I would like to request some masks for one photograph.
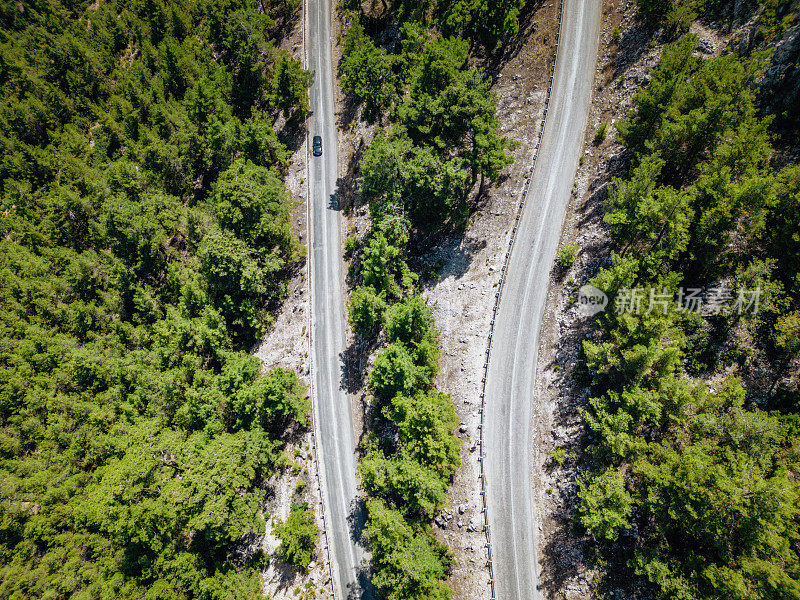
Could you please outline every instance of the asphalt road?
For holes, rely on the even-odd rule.
[[[536,522],[532,497],[532,410],[541,327],[551,270],[583,143],[595,66],[602,9],[601,0],[565,0],[557,61],[547,120],[536,165],[506,276],[495,325],[486,383],[484,444],[487,512],[491,535],[495,589],[498,600],[534,600],[540,597],[538,589],[539,566],[535,537]]]
[[[363,550],[355,541],[351,524],[357,493],[355,443],[350,399],[345,386],[342,354],[346,346],[345,312],[341,233],[342,225],[337,198],[337,151],[331,55],[329,0],[305,0],[305,42],[307,66],[314,74],[314,81],[310,91],[311,116],[308,121],[310,283],[311,287],[312,391],[323,506],[330,552],[334,588],[337,599],[362,598],[357,571],[363,558]],[[323,136],[323,155],[315,158],[309,149],[313,135]]]

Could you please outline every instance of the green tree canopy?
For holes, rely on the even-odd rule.
[[[273,528],[274,534],[282,541],[278,551],[287,562],[305,571],[311,562],[315,548],[319,541],[319,536],[314,517],[313,510],[305,503],[293,505],[287,519],[283,522],[277,522]]]
[[[452,559],[444,546],[436,540],[428,530],[417,530],[406,522],[400,512],[389,508],[379,500],[368,500],[367,506],[370,518],[365,531],[376,560],[373,582],[390,600],[430,599],[437,600],[449,600],[453,594],[442,580],[448,573]]]
[[[357,332],[363,335],[368,335],[374,330],[376,326],[382,323],[384,319],[384,314],[387,308],[387,304],[380,294],[377,294],[374,289],[364,286],[359,286],[353,292],[348,306],[349,316],[349,320]]]

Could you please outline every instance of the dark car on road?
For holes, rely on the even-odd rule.
[[[317,135],[313,137],[312,147],[312,151],[314,156],[322,156],[322,140],[321,136]]]

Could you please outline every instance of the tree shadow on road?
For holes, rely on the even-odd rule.
[[[357,180],[358,166],[362,158],[366,146],[363,138],[360,138],[358,144],[353,148],[353,152],[348,154],[346,158],[347,164],[346,163],[345,175],[338,178],[336,183],[337,189],[342,198],[342,211],[347,212],[360,205],[360,198],[358,192]]]
[[[348,519],[351,538],[360,546],[368,551],[368,541],[364,535],[367,519],[367,511],[365,502],[363,498],[358,498],[351,505],[351,509]],[[371,581],[371,570],[367,560],[359,567],[357,576],[358,582],[358,589],[353,589],[349,591],[348,598],[354,600],[370,600],[375,597],[375,589]]]
[[[371,600],[376,597],[375,589],[370,578],[370,571],[368,565],[362,565],[358,570],[357,577],[358,583],[346,591],[346,596],[348,600]]]
[[[356,334],[351,342],[340,355],[341,375],[341,389],[351,394],[356,394],[363,389],[366,384],[365,371],[368,359],[380,345],[380,339],[376,336],[363,336]]]

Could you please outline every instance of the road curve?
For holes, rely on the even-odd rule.
[[[537,600],[540,596],[538,585],[539,566],[536,544],[536,522],[532,497],[532,414],[540,332],[551,270],[583,143],[595,67],[602,8],[602,0],[564,0],[558,55],[547,118],[535,169],[526,197],[526,204],[508,266],[495,324],[485,387],[484,445],[487,516],[491,535],[495,589],[497,600]]]
[[[311,137],[319,134],[323,139],[323,155],[315,158],[308,147],[309,201],[309,265],[311,296],[312,392],[318,465],[334,589],[337,600],[362,597],[357,571],[363,558],[363,550],[355,541],[350,525],[357,495],[355,444],[350,399],[345,387],[342,355],[346,346],[346,335],[341,234],[342,226],[337,197],[337,149],[331,57],[330,11],[329,0],[305,0],[305,47],[307,68],[315,74],[310,91],[309,146]]]

